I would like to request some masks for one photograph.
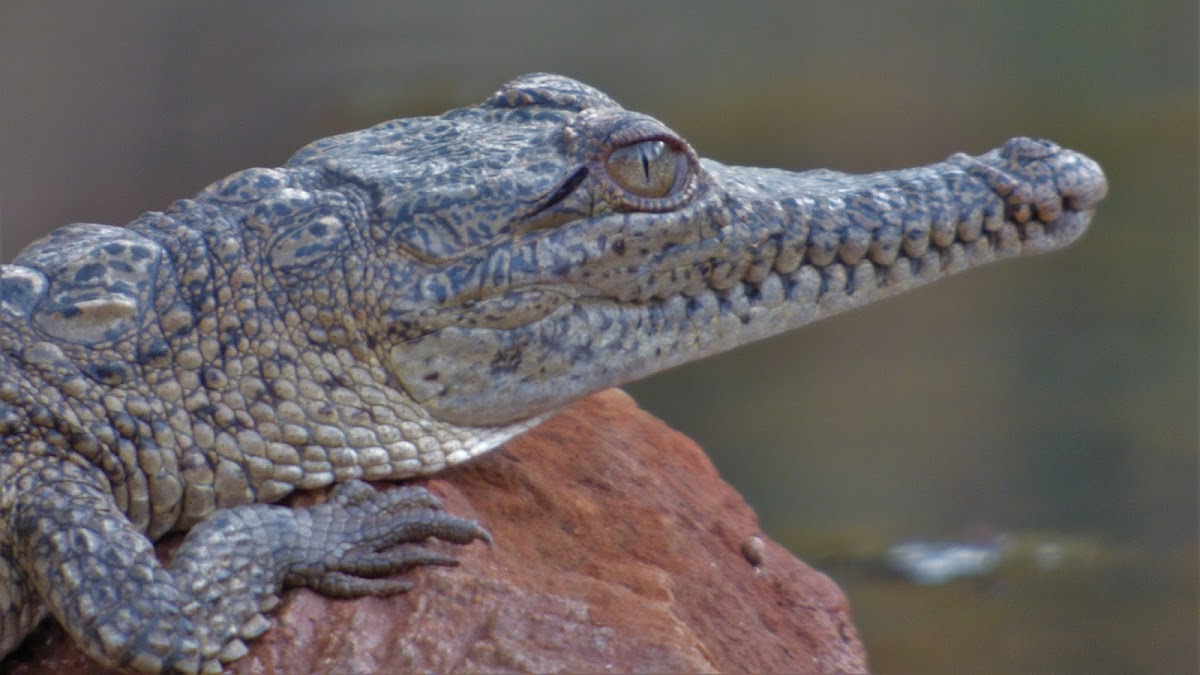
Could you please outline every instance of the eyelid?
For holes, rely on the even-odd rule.
[[[578,189],[588,177],[590,170],[586,167],[581,167],[538,203],[536,207],[518,221],[513,227],[513,231],[518,234],[522,234],[545,229],[551,229],[577,218],[578,214],[562,211],[553,211],[554,207],[566,199]]]
[[[587,167],[581,167],[569,178],[558,187],[555,191],[545,198],[542,204],[539,206],[538,211],[544,210],[553,206],[564,199],[577,189],[587,178],[589,171]]]

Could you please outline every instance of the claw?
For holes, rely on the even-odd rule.
[[[306,529],[308,546],[287,571],[285,582],[290,585],[305,585],[330,596],[342,598],[400,593],[412,588],[408,581],[379,578],[426,565],[452,566],[459,563],[452,555],[422,547],[429,538],[464,545],[478,539],[493,545],[492,536],[477,523],[446,513],[438,499],[422,487],[410,486],[380,491],[362,481],[353,480],[343,484],[334,490],[329,501],[302,510],[308,522]]]
[[[305,580],[305,584],[316,591],[334,598],[349,599],[371,595],[383,596],[399,594],[411,590],[412,583],[404,580],[386,579],[367,579],[340,572],[330,571],[317,578]]]

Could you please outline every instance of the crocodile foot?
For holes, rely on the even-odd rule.
[[[215,672],[247,652],[245,641],[258,637],[271,626],[266,613],[278,604],[280,590],[287,585],[304,585],[337,597],[391,594],[411,589],[410,582],[382,577],[422,565],[454,565],[453,556],[421,547],[431,537],[462,545],[478,539],[491,543],[491,536],[476,523],[448,514],[425,488],[405,487],[381,492],[357,479],[338,486],[326,503],[297,508],[256,504],[220,510],[190,531],[167,566],[161,566],[149,541],[118,511],[108,490],[78,464],[41,462],[36,488],[19,493],[11,512],[19,536],[19,565],[8,570],[23,598],[40,591],[53,615],[94,658],[109,665],[146,672]]]
[[[451,555],[422,547],[431,538],[462,545],[479,539],[491,544],[491,535],[477,523],[446,513],[438,499],[422,487],[407,486],[379,492],[365,482],[355,480],[336,486],[327,502],[299,508],[261,505],[250,505],[221,511],[192,530],[168,568],[177,581],[205,579],[216,597],[207,600],[224,604],[221,612],[193,617],[203,636],[201,652],[214,659],[206,664],[207,669],[239,658],[247,652],[243,640],[257,637],[270,626],[264,613],[277,606],[280,586],[306,586],[329,596],[344,598],[401,593],[412,589],[412,582],[384,577],[424,565],[457,565],[457,560]],[[224,593],[226,575],[230,584],[247,577],[258,582],[249,594]],[[198,597],[208,595],[200,588],[192,587]]]
[[[424,565],[457,565],[457,560],[450,555],[421,548],[418,544],[431,537],[457,544],[466,544],[478,538],[492,544],[490,534],[477,523],[445,513],[438,499],[424,488],[408,486],[380,492],[360,480],[338,485],[328,503],[285,512],[297,518],[297,533],[306,544],[291,548],[294,561],[284,582],[288,585],[305,585],[330,596],[348,598],[369,595],[385,595],[410,590],[412,583],[401,580],[376,578]]]

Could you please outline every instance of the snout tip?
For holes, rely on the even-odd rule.
[[[1096,161],[1078,152],[1064,148],[1049,140],[1020,137],[1008,140],[998,151],[1006,172],[1017,180],[1006,196],[1010,216],[1024,231],[1022,252],[1035,253],[1058,249],[1075,241],[1088,229],[1098,204],[1108,193],[1107,177]]]

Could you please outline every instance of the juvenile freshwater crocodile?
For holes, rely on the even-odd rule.
[[[654,118],[625,110],[603,93],[571,79],[541,73],[514,80],[481,104],[434,117],[397,120],[312,143],[281,168],[244,170],[124,227],[74,223],[32,244],[0,273],[0,655],[8,653],[49,613],[99,661],[138,670],[212,671],[246,653],[245,641],[263,633],[282,585],[301,584],[338,596],[393,593],[408,587],[390,574],[419,565],[453,562],[419,545],[430,536],[462,544],[489,536],[479,525],[447,514],[426,490],[407,486],[381,492],[363,482],[433,473],[497,447],[581,396],[747,343],[995,259],[1056,249],[1080,237],[1108,186],[1096,162],[1047,141],[1017,138],[977,158],[960,154],[928,167],[863,175],[733,167],[697,157],[688,143]],[[328,503],[295,509],[269,505],[291,492],[339,483]],[[168,566],[158,563],[151,542],[166,533],[191,529]]]

